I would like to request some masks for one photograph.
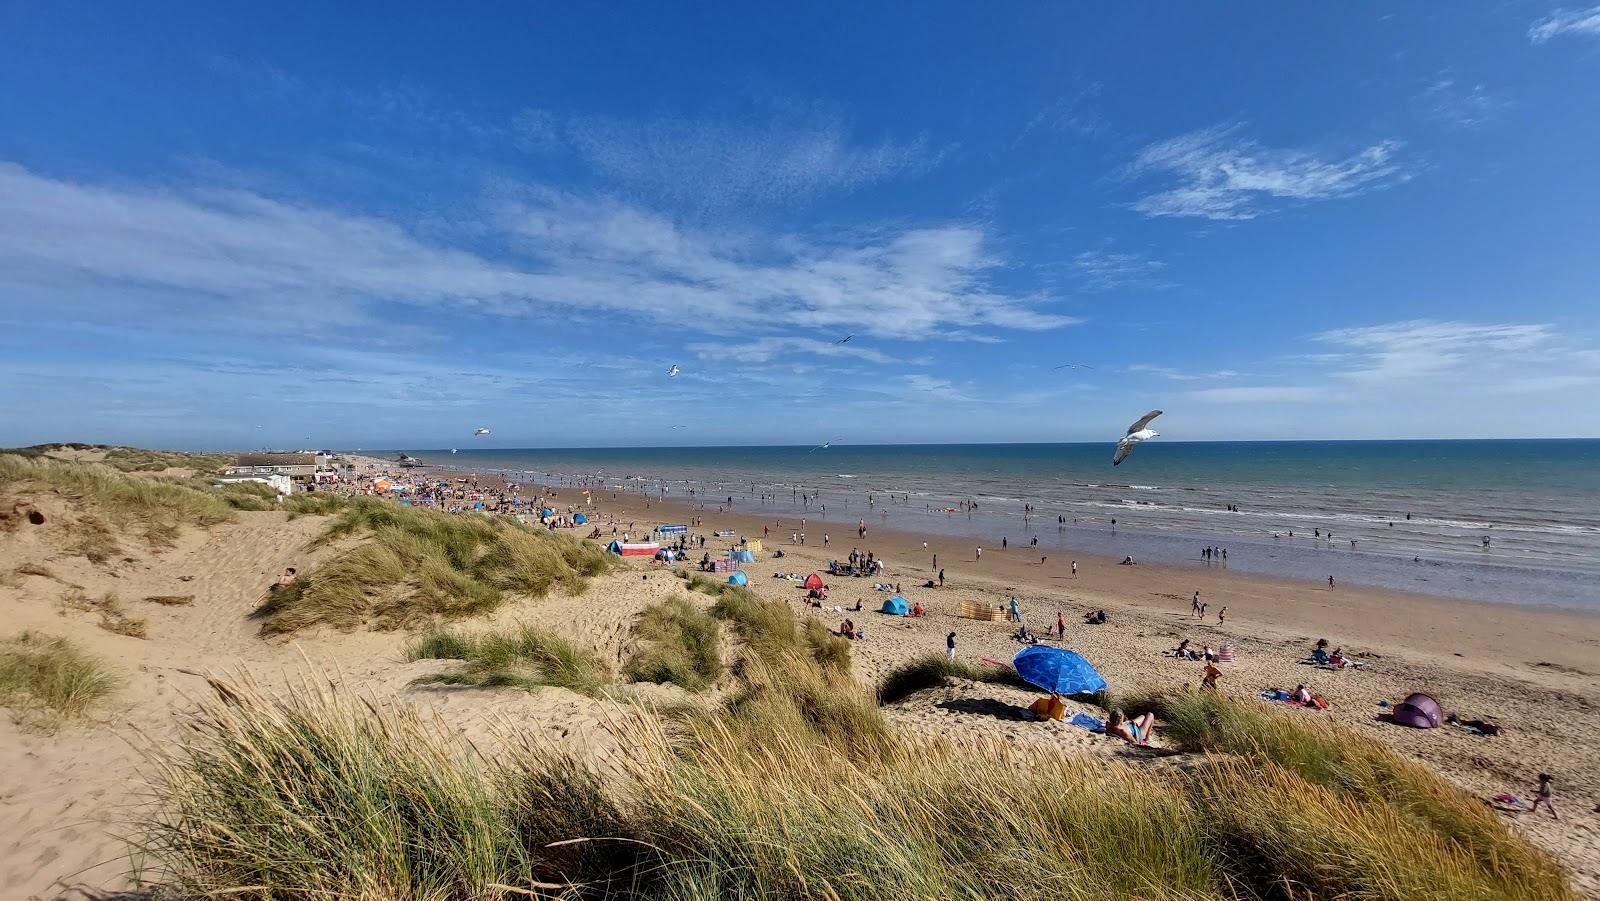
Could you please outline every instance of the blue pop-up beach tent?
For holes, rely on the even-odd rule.
[[[886,599],[880,609],[884,613],[899,616],[905,616],[909,614],[909,606],[906,600],[902,596],[897,595]]]
[[[584,524],[588,521],[586,515],[582,513],[574,514],[573,521],[576,524]]]
[[[748,578],[744,572],[740,571],[735,571],[728,577],[728,584],[736,586],[744,587],[748,585]]]
[[[540,517],[549,517],[554,515],[554,511],[549,508],[542,508],[540,511]]]
[[[1013,664],[1022,678],[1048,692],[1066,695],[1094,693],[1107,688],[1107,682],[1088,661],[1074,652],[1054,647],[1035,645],[1023,649],[1014,657]]]

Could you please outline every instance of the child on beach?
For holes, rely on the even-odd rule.
[[[1530,813],[1536,813],[1541,803],[1545,805],[1553,818],[1559,820],[1559,817],[1553,805],[1552,794],[1552,788],[1553,776],[1547,773],[1541,773],[1538,777],[1538,783]]]
[[[947,661],[955,662],[956,637],[956,633],[952,631],[948,633],[946,641],[947,651]]]

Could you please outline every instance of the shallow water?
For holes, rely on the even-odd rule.
[[[560,484],[584,478],[634,491],[714,504],[731,496],[740,511],[825,518],[833,530],[852,533],[856,520],[907,531],[968,536],[990,548],[1005,535],[1015,547],[1037,536],[1044,551],[1131,555],[1154,562],[1193,561],[1204,544],[1227,546],[1231,568],[1323,582],[1329,576],[1353,583],[1502,602],[1600,609],[1600,440],[1181,443],[1159,439],[1141,446],[1121,467],[1110,466],[1111,444],[836,446],[823,450],[776,447],[488,450],[411,452],[429,464],[467,469],[511,471],[531,481]]]

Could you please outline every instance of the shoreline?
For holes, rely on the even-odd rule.
[[[1276,511],[1250,502],[1251,486],[1169,487],[1089,483],[1052,475],[1036,485],[1011,474],[973,481],[964,473],[961,488],[930,478],[897,477],[917,487],[915,495],[884,488],[868,460],[862,476],[797,472],[800,481],[771,482],[738,460],[666,460],[660,465],[689,478],[664,478],[635,460],[607,462],[606,472],[645,474],[620,479],[571,461],[476,457],[425,459],[428,465],[457,472],[492,473],[557,489],[597,485],[695,503],[698,498],[731,497],[740,510],[778,517],[833,519],[842,529],[864,515],[872,524],[907,533],[999,544],[1003,536],[1023,545],[1036,538],[1047,553],[1090,554],[1183,566],[1201,562],[1201,547],[1228,548],[1231,568],[1294,580],[1327,580],[1434,596],[1600,613],[1600,544],[1589,550],[1600,532],[1600,520],[1535,498],[1540,520],[1552,516],[1568,524],[1539,528],[1514,521],[1466,522],[1493,509],[1503,518],[1511,498],[1477,497],[1477,511],[1430,506],[1446,497],[1399,499],[1388,489],[1363,500],[1336,492],[1300,489],[1298,502],[1273,494]],[[1404,510],[1423,505],[1415,521]]]
[[[1030,628],[1041,629],[1063,612],[1071,623],[1086,609],[1112,607],[1170,617],[1175,629],[1209,628],[1232,634],[1312,642],[1324,636],[1334,644],[1416,656],[1453,668],[1468,668],[1570,689],[1593,688],[1600,651],[1600,612],[1480,600],[1340,583],[1332,592],[1324,585],[1211,564],[1140,563],[1132,567],[1116,565],[1119,558],[1095,553],[1050,551],[1044,565],[1024,546],[1005,550],[984,544],[982,561],[976,559],[977,542],[868,524],[867,538],[857,539],[855,524],[806,518],[807,545],[791,544],[790,532],[800,530],[800,518],[741,508],[722,512],[682,498],[655,499],[606,488],[590,488],[608,541],[613,520],[649,528],[662,523],[702,520],[701,533],[730,528],[745,537],[761,538],[763,526],[773,527],[766,539],[767,555],[749,569],[753,582],[767,579],[774,568],[826,571],[827,559],[845,559],[853,547],[872,551],[888,565],[887,580],[900,583],[908,599],[943,597],[969,589],[1018,593]],[[525,483],[523,494],[544,493],[557,508],[582,505],[581,487]],[[872,607],[871,580],[841,579],[833,600],[849,605],[859,598]],[[432,477],[471,475],[506,483],[500,471],[423,466],[409,472]],[[938,575],[931,565],[934,553],[947,574],[947,589],[923,589],[923,582]],[[1194,590],[1209,607],[1203,624],[1188,615]],[[1226,626],[1215,623],[1220,607],[1228,606]],[[772,561],[770,550],[784,549],[785,561]],[[361,458],[381,468],[394,466],[385,460]],[[1078,577],[1071,576],[1071,560],[1079,562]],[[707,551],[718,547],[708,537]]]

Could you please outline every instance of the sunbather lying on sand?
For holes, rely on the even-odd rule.
[[[1129,720],[1121,708],[1114,708],[1110,715],[1106,727],[1107,734],[1120,736],[1133,745],[1148,746],[1154,734],[1156,726],[1156,719],[1152,713],[1146,713]]]

